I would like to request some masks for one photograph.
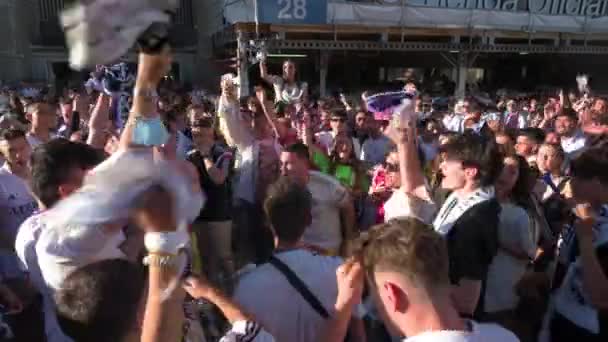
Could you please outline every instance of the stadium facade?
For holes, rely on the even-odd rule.
[[[608,71],[605,60],[608,53],[608,0],[294,0],[180,0],[180,9],[176,16],[172,39],[176,52],[174,73],[182,80],[206,86],[216,86],[218,73],[234,70],[240,74],[243,94],[247,92],[257,76],[250,57],[252,41],[263,41],[271,55],[270,68],[278,73],[283,56],[292,56],[306,81],[318,86],[317,91],[324,94],[343,85],[354,87],[403,79],[408,72],[418,73],[418,78],[446,77],[455,83],[456,92],[462,94],[468,83],[487,83],[551,85],[570,80],[579,72],[589,73],[596,82],[608,84]],[[22,80],[47,81],[68,77],[67,54],[58,16],[64,0],[0,0],[0,80],[10,82]],[[135,61],[135,53],[130,53],[125,59]]]

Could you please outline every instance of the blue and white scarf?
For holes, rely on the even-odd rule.
[[[494,187],[489,187],[485,188],[480,188],[473,192],[462,197],[459,197],[458,193],[453,192],[447,199],[433,222],[434,230],[444,236],[446,236],[451,230],[458,219],[469,209],[478,204],[491,199],[495,197],[495,192]]]

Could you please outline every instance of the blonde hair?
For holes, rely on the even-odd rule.
[[[418,287],[422,287],[428,290],[449,286],[448,267],[448,255],[446,242],[441,235],[434,231],[432,227],[414,218],[393,219],[387,223],[375,226],[358,240],[358,248],[356,253],[361,259],[369,279],[373,279],[374,272],[381,271],[396,272],[408,278]]]

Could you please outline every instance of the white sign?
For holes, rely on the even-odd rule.
[[[470,9],[519,12],[530,12],[534,14],[564,15],[571,16],[586,16],[594,18],[608,16],[608,0],[410,0],[408,4],[416,5],[426,7],[460,9]]]

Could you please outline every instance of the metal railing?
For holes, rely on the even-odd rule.
[[[194,11],[192,0],[180,0],[180,4],[174,17],[174,24],[180,25],[193,26],[194,21],[193,16],[193,9]]]
[[[518,44],[482,44],[450,43],[420,42],[383,42],[361,41],[339,41],[317,40],[273,40],[269,42],[269,49],[290,50],[335,50],[344,51],[348,50],[359,51],[456,51],[493,53],[517,53],[521,52],[532,53],[573,54],[597,54],[608,55],[608,46],[564,46],[542,45]]]
[[[58,15],[63,8],[64,4],[64,0],[39,0],[40,6],[39,5],[40,12],[40,20],[44,22],[50,22],[55,21],[56,23],[58,19]]]

